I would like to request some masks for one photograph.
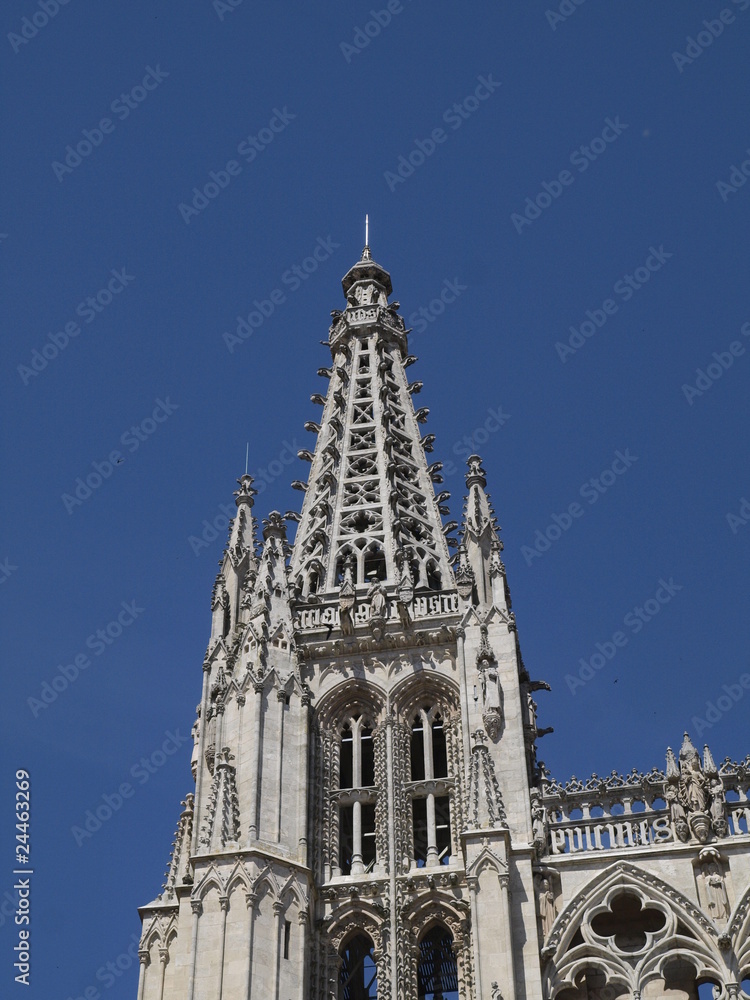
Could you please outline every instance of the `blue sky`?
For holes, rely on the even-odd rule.
[[[465,456],[480,451],[500,522],[522,649],[530,673],[553,684],[539,699],[540,724],[555,726],[538,751],[556,777],[658,766],[686,728],[719,759],[747,754],[747,561],[750,532],[748,451],[750,144],[747,79],[750,1],[610,4],[553,5],[468,3],[286,4],[70,0],[62,5],[21,0],[4,8],[5,162],[0,242],[5,278],[2,601],[6,662],[1,734],[5,796],[0,901],[12,884],[12,801],[17,767],[33,775],[33,998],[135,998],[137,970],[126,954],[140,926],[135,909],[158,892],[182,798],[191,788],[188,736],[199,697],[212,585],[225,534],[199,547],[195,542],[228,506],[250,442],[250,471],[259,478],[258,515],[300,506],[290,481],[306,477],[307,467],[289,455],[314,443],[302,424],[315,417],[330,309],[342,307],[340,278],[362,251],[364,213],[370,213],[372,253],[390,272],[420,360],[410,372],[420,379],[455,518],[460,517]],[[75,828],[126,781],[134,791],[92,837],[76,837]],[[14,933],[6,916],[0,927],[3,984],[8,983]],[[44,708],[35,706],[62,666],[75,678]],[[249,319],[250,335],[236,343],[238,316]],[[75,484],[93,474],[90,496]]]

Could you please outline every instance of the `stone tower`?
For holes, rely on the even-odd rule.
[[[678,758],[669,750],[666,770],[560,784],[538,763],[535,691],[548,685],[530,679],[521,657],[497,526],[480,457],[469,458],[462,526],[443,521],[448,493],[434,493],[442,465],[428,459],[435,437],[421,432],[429,411],[412,405],[422,383],[408,380],[407,332],[387,273],[366,249],[342,280],[347,307],[332,312],[329,367],[319,369],[328,391],[310,397],[323,414],[304,426],[316,436],[315,448],[298,454],[311,465],[300,514],[271,512],[257,531],[252,477],[244,475],[235,494],[237,509],[213,592],[211,630],[194,733],[193,792],[184,799],[163,892],[140,911],[143,923],[138,1000],[522,1000],[674,996],[697,1000],[697,982],[713,982],[722,998],[739,997],[740,983],[750,972],[750,760],[716,766],[707,747],[702,759],[686,736]],[[286,521],[298,522],[293,545],[287,540]]]

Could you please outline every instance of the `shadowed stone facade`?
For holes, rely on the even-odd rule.
[[[272,512],[257,526],[252,477],[240,478],[234,519],[211,599],[211,631],[194,734],[193,791],[184,798],[163,893],[143,909],[138,1000],[489,1000],[697,998],[698,982],[712,982],[720,999],[741,998],[740,983],[750,975],[750,759],[716,765],[707,746],[700,755],[686,735],[677,755],[668,749],[665,769],[557,783],[536,759],[536,691],[549,688],[528,675],[522,660],[497,526],[480,457],[469,458],[462,525],[443,521],[448,493],[435,494],[442,466],[428,461],[434,436],[421,433],[428,411],[412,405],[422,383],[409,380],[407,333],[387,274],[366,249],[342,281],[347,307],[333,312],[329,333],[330,367],[319,369],[328,391],[311,396],[323,414],[305,427],[316,435],[316,447],[299,455],[311,465],[300,514]],[[287,541],[287,521],[297,522],[294,544]]]

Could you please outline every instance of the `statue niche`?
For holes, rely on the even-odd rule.
[[[495,654],[489,644],[487,626],[483,624],[480,628],[481,634],[480,648],[477,655],[477,666],[480,675],[483,703],[482,716],[486,732],[493,742],[498,741],[503,725],[503,696]]]

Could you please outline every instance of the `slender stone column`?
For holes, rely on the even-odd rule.
[[[263,683],[254,683],[255,696],[253,708],[253,733],[251,751],[248,840],[253,841],[258,839],[259,833],[258,825],[259,803],[259,770],[262,714]]]
[[[255,904],[257,900],[257,893],[251,891],[246,894],[246,900],[249,914],[248,953],[248,966],[246,984],[245,1000],[250,1000],[252,981],[253,957],[254,926],[255,920]]]
[[[280,980],[280,969],[282,938],[282,934],[284,915],[284,904],[278,900],[273,903],[273,908],[276,919],[276,928],[275,985],[274,1000],[279,1000]]]
[[[389,818],[388,829],[389,869],[389,886],[390,938],[389,942],[391,967],[391,1000],[398,1000],[398,987],[397,938],[397,912],[396,869],[397,863],[395,837],[394,765],[393,756],[393,729],[395,721],[388,704],[386,708],[386,745],[388,813]]]
[[[237,741],[236,745],[237,749],[237,758],[235,764],[235,779],[239,789],[241,780],[242,756],[240,751],[243,746],[243,727],[245,714],[244,709],[246,702],[246,697],[244,693],[239,693],[236,698],[238,709],[238,726]]]
[[[475,992],[478,999],[483,996],[483,985],[482,981],[479,942],[478,910],[476,897],[479,887],[477,876],[468,876],[467,881],[470,892],[471,920],[471,925],[470,932],[472,940],[475,980],[476,988]]]
[[[424,713],[421,713],[423,721],[423,740],[424,766],[425,778],[430,779],[434,777],[433,745],[432,734],[432,723],[426,717]]]
[[[216,730],[216,742],[215,746],[216,750],[216,755],[215,762],[223,746],[223,737],[225,710],[225,704],[218,704],[216,708],[217,719]]]
[[[353,804],[353,850],[351,866],[351,875],[361,874],[365,871],[362,857],[362,832],[361,813],[362,805],[360,800],[356,799]]]
[[[470,732],[468,690],[465,653],[465,629],[460,626],[456,629],[457,641],[457,655],[461,688],[461,702],[462,734],[464,749],[465,788],[469,788],[469,766],[471,749],[470,744]]]
[[[138,1000],[143,1000],[145,987],[146,968],[148,968],[150,956],[148,951],[144,949],[139,949],[138,953],[139,963],[139,974],[138,991],[137,996]]]
[[[159,1000],[163,1000],[164,995],[166,967],[169,960],[168,949],[159,948],[160,973]]]
[[[227,914],[229,906],[229,899],[225,896],[220,896],[219,900],[221,911],[221,925],[219,955],[219,993],[218,991],[219,1000],[222,1000],[223,990],[224,961],[225,957],[226,935]]]
[[[299,957],[298,961],[299,989],[299,1000],[306,1000],[306,957],[308,910],[300,909],[298,917],[299,925]]]
[[[308,798],[308,787],[309,781],[308,768],[309,752],[308,748],[309,732],[309,715],[310,695],[305,691],[301,698],[301,727],[300,768],[298,794],[298,857],[303,864],[307,864]]]
[[[503,920],[504,928],[508,992],[511,997],[516,997],[515,972],[513,954],[513,942],[511,918],[511,907],[509,883],[510,877],[508,873],[499,874],[501,890]]]
[[[427,851],[426,866],[434,866],[440,864],[437,848],[436,820],[435,813],[435,799],[434,792],[430,791],[427,796],[426,803],[427,829]]]
[[[274,840],[279,843],[281,839],[281,822],[283,797],[282,790],[284,747],[284,722],[286,702],[286,693],[280,688],[277,692],[278,707],[278,731],[276,784],[277,806],[275,825],[276,826]]]
[[[193,915],[192,923],[191,944],[191,962],[188,986],[187,1000],[194,1000],[195,977],[197,957],[198,923],[202,908],[201,900],[195,899],[190,901]]]
[[[206,743],[209,728],[208,719],[209,684],[210,666],[207,662],[203,664],[203,687],[201,701],[200,732],[199,737],[199,748],[196,777],[195,810],[193,827],[191,853],[197,854],[200,824],[200,820],[203,810],[203,790],[204,772],[206,765],[205,757]]]

